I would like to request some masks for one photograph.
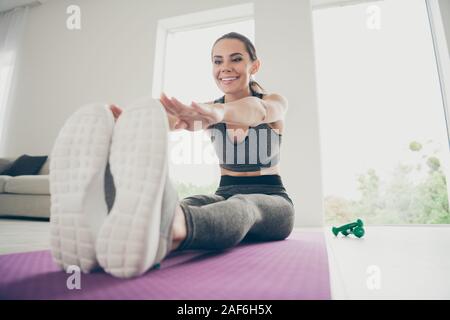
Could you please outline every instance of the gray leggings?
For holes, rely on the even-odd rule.
[[[179,203],[185,214],[187,225],[187,237],[176,250],[199,249],[224,249],[234,246],[242,241],[266,241],[283,240],[290,234],[293,228],[295,215],[293,203],[282,186],[262,185],[228,185],[217,189],[216,193],[211,195],[197,195],[184,198]]]
[[[187,197],[181,200],[179,204],[185,215],[187,226],[187,237],[176,250],[201,249],[224,249],[234,246],[242,241],[271,241],[284,239],[291,233],[294,223],[294,205],[282,185],[256,184],[240,184],[220,186],[214,194],[208,195],[196,195]],[[115,198],[115,190],[113,178],[107,165],[105,177],[105,199],[110,211]],[[257,178],[246,179],[251,180],[264,181],[268,177]]]

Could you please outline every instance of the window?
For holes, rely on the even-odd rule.
[[[161,81],[161,90],[166,93],[169,97],[174,96],[179,100],[188,104],[192,101],[201,102],[208,102],[223,96],[222,92],[217,88],[212,75],[211,48],[215,40],[226,33],[233,31],[246,35],[249,39],[254,40],[254,19],[248,16],[237,19],[228,19],[219,23],[211,23],[183,28],[177,27],[175,31],[169,29],[164,40],[164,45],[162,77],[155,77],[156,81]],[[206,194],[215,193],[220,177],[219,163],[212,145],[204,131],[190,132],[184,130],[170,133],[169,154],[169,170],[172,180],[176,185],[180,198],[195,194]],[[152,96],[158,97],[159,93],[156,85]]]
[[[315,10],[313,14],[316,58],[323,169],[324,201],[326,220],[328,224],[343,223],[360,217],[370,224],[423,224],[450,223],[447,182],[449,148],[444,111],[435,56],[425,0],[386,0],[374,2]],[[378,26],[367,23],[376,10],[379,15]]]

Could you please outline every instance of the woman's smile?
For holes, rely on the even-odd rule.
[[[225,85],[229,85],[235,82],[235,80],[239,79],[239,77],[232,77],[226,76],[228,77],[224,77],[220,78],[221,83]]]

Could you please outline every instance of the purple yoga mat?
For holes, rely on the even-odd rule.
[[[158,299],[245,300],[256,299],[260,300],[273,299],[330,299],[330,290],[328,264],[324,235],[319,232],[299,232],[292,234],[287,240],[261,243],[244,243],[228,250],[219,252],[205,251],[186,251],[172,254],[162,262],[160,269],[151,270],[140,277],[126,280],[115,278],[101,271],[88,274],[81,274],[81,289],[68,290],[66,283],[71,275],[59,270],[53,262],[49,251],[42,251],[4,255],[0,256],[0,299]]]

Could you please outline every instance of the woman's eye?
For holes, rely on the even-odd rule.
[[[238,62],[242,60],[242,58],[236,58],[231,61],[235,62]],[[217,60],[213,62],[215,63],[214,64],[218,65],[219,64],[223,62],[218,60]]]

